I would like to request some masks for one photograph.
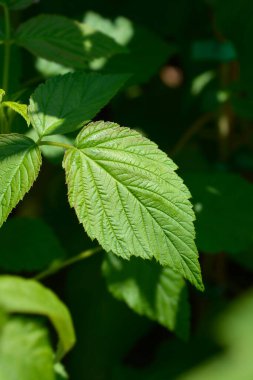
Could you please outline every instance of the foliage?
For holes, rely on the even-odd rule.
[[[38,2],[31,0],[0,0],[0,307],[0,377],[7,380],[118,379],[158,380],[169,379],[195,379],[252,380],[251,350],[252,286],[253,209],[252,186],[253,155],[252,112],[252,3],[248,0],[160,0],[155,4],[130,0],[119,5],[103,0]]]

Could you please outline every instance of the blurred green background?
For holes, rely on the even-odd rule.
[[[109,59],[94,60],[87,69],[104,72],[126,72],[132,74],[127,85],[96,118],[112,121],[138,130],[158,144],[179,166],[179,173],[191,191],[196,217],[196,238],[206,290],[202,295],[189,286],[185,302],[189,306],[181,309],[180,329],[186,329],[184,334],[170,332],[166,327],[137,314],[108,292],[106,281],[101,272],[104,252],[46,279],[45,283],[57,292],[70,308],[77,334],[77,344],[64,363],[71,380],[122,380],[126,379],[165,380],[175,379],[190,380],[253,380],[253,294],[251,290],[253,283],[253,127],[253,5],[251,0],[159,0],[155,2],[103,0],[70,1],[64,0],[41,0],[29,8],[12,14],[13,27],[40,13],[64,15],[87,23],[111,37],[120,44],[128,48],[128,53],[116,55]],[[0,231],[0,266],[3,273],[18,273],[27,275],[47,268],[53,261],[71,257],[95,245],[87,237],[67,202],[64,173],[61,168],[59,151],[48,152],[45,148],[42,172],[33,188]],[[47,77],[69,71],[69,69],[33,56],[18,48],[12,48],[10,92],[14,93],[25,87],[21,97],[25,103],[34,88]],[[24,132],[27,126],[17,116],[13,121],[13,131]],[[0,63],[4,53],[0,48]],[[0,29],[4,23],[1,14]]]

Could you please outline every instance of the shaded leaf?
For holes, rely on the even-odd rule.
[[[76,140],[76,146],[66,151],[64,160],[70,205],[75,208],[78,218],[91,238],[96,238],[106,251],[110,251],[128,260],[133,255],[148,259],[155,258],[163,265],[169,266],[189,280],[199,289],[203,288],[198,260],[198,255],[194,241],[195,232],[193,224],[194,216],[189,199],[190,195],[187,188],[175,172],[176,166],[162,151],[158,150],[156,145],[133,130],[121,127],[113,123],[98,122],[90,124],[81,131]]]
[[[1,0],[0,3],[1,4],[7,5],[10,9],[15,10],[19,10],[25,8],[26,8],[34,3],[38,2],[36,1],[38,0]]]
[[[53,61],[66,66],[78,69],[82,69],[86,67],[87,63],[93,59],[103,57],[109,57],[125,50],[108,36],[96,31],[89,26],[67,18],[62,16],[54,15],[39,15],[29,20],[20,26],[16,34],[15,39],[17,44],[27,49],[32,53],[43,58]]]
[[[96,30],[102,31],[120,44],[126,46],[129,51],[125,54],[119,54],[107,60],[97,60],[91,63],[91,69],[101,69],[105,72],[114,73],[131,73],[132,75],[128,82],[132,84],[145,82],[153,75],[157,73],[159,69],[171,56],[177,52],[177,47],[173,44],[168,44],[160,37],[149,30],[133,23],[129,19],[121,17],[116,18],[114,22],[94,12],[88,12],[85,16],[84,21]]]
[[[81,127],[86,122],[93,118],[110,100],[124,84],[128,76],[124,75],[112,75],[90,74],[78,72],[79,73],[72,73],[50,79],[46,83],[39,86],[33,94],[30,101],[29,111],[29,115],[32,124],[40,136],[54,134],[70,132]]]
[[[38,315],[47,317],[55,327],[59,337],[58,358],[60,358],[71,349],[75,341],[75,336],[71,319],[68,309],[66,307],[51,290],[46,288],[36,281],[24,279],[20,277],[10,276],[0,276],[0,308],[9,313],[17,313]]]
[[[252,228],[253,222],[253,185],[237,175],[229,173],[213,172],[192,172],[184,175],[184,178],[193,196],[193,202],[197,218],[196,222],[197,240],[197,245],[200,250],[211,253],[216,253],[224,251],[231,253],[238,253],[246,249],[252,245],[253,241],[253,232]]]
[[[33,271],[43,269],[50,265],[54,261],[64,259],[65,253],[62,247],[52,229],[40,219],[35,219],[23,218],[19,218],[13,218],[7,221],[0,230],[1,253],[0,254],[0,267],[6,270],[15,271]],[[12,239],[14,235],[16,239]]]
[[[253,294],[251,290],[247,295],[236,301],[232,305],[221,317],[217,324],[216,330],[217,339],[226,349],[224,352],[210,360],[202,363],[200,365],[179,378],[181,380],[229,380],[249,380],[253,378],[253,364],[252,359],[253,343],[253,330],[252,326],[253,306]]]
[[[11,211],[30,189],[38,175],[41,164],[41,155],[39,149],[33,140],[25,136],[17,134],[5,134],[0,136],[0,227],[4,222]]]
[[[128,306],[138,313],[158,322],[170,330],[175,331],[181,338],[187,338],[189,331],[189,304],[187,298],[187,291],[183,278],[169,268],[163,268],[158,263],[147,261],[143,261],[133,257],[130,261],[123,260],[112,254],[108,254],[102,266],[109,290],[117,298],[126,302]]]

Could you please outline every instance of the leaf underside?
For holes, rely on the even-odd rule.
[[[66,171],[70,206],[74,207],[79,220],[91,238],[96,238],[106,251],[110,251],[128,260],[133,255],[146,259],[154,258],[164,266],[169,266],[189,280],[199,289],[203,288],[197,250],[194,241],[195,233],[193,224],[194,216],[189,198],[191,194],[175,172],[176,166],[155,144],[135,131],[125,128],[113,123],[97,122],[90,124],[81,131],[76,140],[76,146],[66,151],[63,165]]]
[[[2,134],[0,137],[0,227],[4,222],[11,211],[30,189],[38,175],[41,164],[41,154],[39,149],[34,142],[34,141],[25,136],[16,134]]]
[[[152,261],[144,261],[134,257],[130,261],[123,260],[112,254],[108,254],[105,259],[102,267],[104,276],[105,276],[109,290],[117,299],[125,301],[128,306],[140,315],[144,315],[158,322],[170,330],[174,331],[180,338],[187,339],[189,332],[189,321],[190,313],[186,286],[182,276],[176,273],[168,267],[164,267]]]

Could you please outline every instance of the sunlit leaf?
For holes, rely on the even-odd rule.
[[[39,86],[32,95],[29,108],[29,116],[32,124],[40,136],[69,132],[79,128],[95,116],[111,99],[123,85],[128,77],[127,75],[104,75],[92,73],[88,74],[79,72],[77,73],[72,73],[50,79],[46,83]]]
[[[71,349],[75,341],[75,336],[71,319],[68,309],[66,307],[51,290],[47,289],[39,283],[33,280],[29,280],[13,276],[0,276],[0,308],[9,313],[16,313],[46,316],[51,322],[57,331],[59,338],[58,357],[60,358]]]
[[[2,89],[0,89],[0,103],[1,103],[3,98],[5,95],[5,91]]]
[[[50,342],[47,329],[38,322],[23,318],[15,317],[10,319],[2,328],[0,336],[0,378],[4,380],[13,380],[17,379],[22,380],[55,380],[54,365],[54,354]]]
[[[30,122],[27,111],[27,106],[26,104],[22,104],[15,102],[10,101],[6,101],[2,103],[2,106],[5,106],[20,114],[25,120],[28,126],[30,123]]]
[[[25,136],[17,134],[6,134],[4,135],[0,135],[0,226],[3,224],[12,210],[30,189],[38,175],[41,164],[41,155],[37,146],[34,141]]]
[[[70,205],[75,208],[78,218],[91,238],[96,238],[106,251],[110,251],[128,260],[133,255],[148,259],[156,258],[162,265],[169,266],[189,280],[199,289],[203,288],[198,260],[198,255],[194,241],[195,233],[193,224],[194,216],[189,199],[189,191],[175,172],[176,166],[156,145],[135,131],[125,128],[113,123],[96,122],[84,127],[77,138],[75,147],[66,151],[64,160]]]

